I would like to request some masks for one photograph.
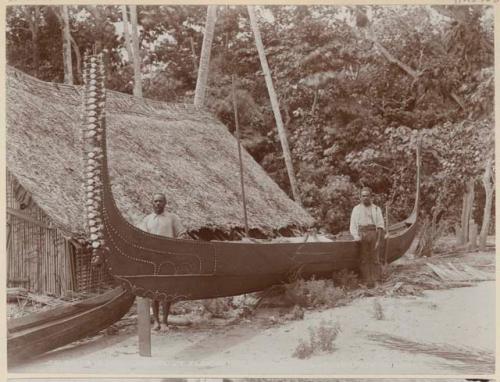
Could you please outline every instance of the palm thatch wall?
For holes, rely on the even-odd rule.
[[[162,191],[166,193],[169,209],[177,213],[188,230],[192,232],[209,229],[228,233],[243,226],[238,158],[236,140],[218,120],[209,113],[185,104],[167,104],[109,91],[106,107],[110,172],[113,192],[119,209],[132,224],[137,224],[143,216],[151,211],[150,200],[153,192]],[[81,87],[43,82],[12,68],[7,68],[7,165],[9,170],[32,196],[35,201],[57,225],[72,233],[84,235],[83,168],[79,119],[81,111]],[[249,227],[255,231],[271,236],[291,227],[301,228],[313,224],[312,218],[280,189],[245,150],[243,156],[245,172]]]

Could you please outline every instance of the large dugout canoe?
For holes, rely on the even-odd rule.
[[[344,269],[357,269],[359,265],[359,243],[349,240],[313,243],[269,243],[207,242],[167,238],[145,232],[128,223],[117,208],[111,189],[107,160],[104,107],[105,103],[104,74],[100,56],[93,56],[85,72],[86,86],[84,94],[84,119],[85,153],[87,162],[86,177],[88,226],[94,231],[91,238],[96,256],[102,256],[110,273],[127,288],[137,295],[172,301],[210,298],[235,295],[262,290],[270,286],[288,281],[298,274],[304,277],[315,277],[331,276],[332,272]],[[414,208],[409,218],[389,228],[389,236],[383,246],[388,263],[396,260],[407,251],[417,232],[419,197],[419,156],[417,150],[417,182]]]
[[[37,313],[8,321],[7,349],[9,365],[20,362],[68,344],[87,336],[95,334],[111,325],[122,318],[128,311],[134,302],[135,296],[120,286],[102,295],[67,306],[55,308],[49,311]]]

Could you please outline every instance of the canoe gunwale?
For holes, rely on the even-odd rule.
[[[25,316],[7,320],[7,325],[8,333],[11,334],[48,322],[53,321],[79,313],[86,310],[100,306],[108,302],[112,299],[120,294],[120,288],[116,288],[99,295],[80,301],[61,306],[57,306],[52,309],[45,311],[33,313]]]
[[[9,364],[16,363],[31,358],[35,357],[46,352],[68,344],[86,336],[92,335],[106,328],[123,317],[133,304],[135,297],[127,290],[121,286],[113,289],[120,292],[108,301],[102,304],[78,313],[65,317],[61,317],[51,322],[43,322],[39,325],[28,328],[9,334],[7,338],[8,360]]]

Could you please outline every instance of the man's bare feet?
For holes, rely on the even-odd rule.
[[[155,327],[154,325],[154,329],[155,331],[159,331],[161,330],[161,326],[160,323],[156,323]]]

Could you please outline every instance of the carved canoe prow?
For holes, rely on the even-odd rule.
[[[207,242],[167,238],[145,232],[128,223],[118,209],[112,194],[107,164],[104,74],[101,55],[88,57],[85,69],[84,115],[83,120],[86,166],[86,213],[91,242],[96,256],[101,256],[109,272],[121,283],[136,295],[172,301],[230,296],[262,290],[276,284],[289,281],[292,276],[298,273],[304,277],[330,277],[334,271],[345,269],[354,270],[359,267],[359,244],[351,240],[341,240],[329,242],[295,243]],[[420,182],[419,175],[419,154],[417,154],[417,183],[414,209],[407,219],[390,227],[389,236],[384,244],[387,261],[391,262],[402,256],[409,248],[417,232]]]

